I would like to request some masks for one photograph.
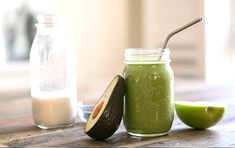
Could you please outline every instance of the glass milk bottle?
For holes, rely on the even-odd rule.
[[[73,125],[75,121],[75,117],[77,113],[76,104],[76,94],[77,96],[76,87],[76,75],[75,64],[76,62],[74,58],[73,47],[72,47],[68,36],[66,31],[66,27],[62,23],[58,16],[54,15],[40,15],[36,18],[38,19],[38,24],[36,24],[37,32],[31,48],[30,58],[31,78],[31,85],[32,107],[32,114],[35,125],[41,128],[46,129],[54,128],[59,127],[68,127]]]

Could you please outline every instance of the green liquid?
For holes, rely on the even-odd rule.
[[[162,135],[167,133],[170,129],[172,125],[174,113],[174,88],[173,83],[174,79],[172,70],[169,64],[163,63],[158,64],[130,64],[126,65],[124,72],[125,82],[125,99],[124,116],[123,118],[125,127],[129,133],[135,135],[139,135],[143,134],[144,136],[151,135]]]

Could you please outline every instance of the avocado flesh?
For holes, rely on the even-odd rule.
[[[98,101],[90,115],[87,122],[85,126],[85,133],[92,138],[96,139],[97,140],[103,140],[113,135],[118,128],[121,122],[123,114],[123,110],[124,90],[124,80],[121,76],[117,75],[111,82],[101,97]],[[96,117],[93,120],[92,115],[93,115],[96,108],[102,101],[104,102]]]

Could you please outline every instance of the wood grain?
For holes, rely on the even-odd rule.
[[[23,146],[32,147],[56,146],[67,147],[108,147],[112,146],[129,147],[172,147],[211,147],[235,147],[235,129],[234,125],[235,121],[235,87],[217,86],[212,86],[204,84],[196,87],[192,84],[192,88],[186,87],[183,89],[179,87],[180,89],[176,88],[176,100],[210,100],[228,104],[227,105],[227,111],[222,122],[211,128],[206,130],[194,130],[188,127],[181,122],[179,120],[176,115],[171,132],[165,136],[153,138],[143,138],[133,137],[127,134],[127,133],[123,125],[123,123],[112,137],[104,141],[96,141],[88,137],[84,132],[84,125],[78,117],[75,126],[68,128],[62,128],[50,130],[42,130],[34,126],[31,115],[31,106],[30,97],[5,99],[0,99],[0,147],[8,146],[13,147],[25,147]]]

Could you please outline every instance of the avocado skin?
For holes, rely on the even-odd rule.
[[[118,79],[118,81],[115,87],[114,88],[112,93],[107,104],[106,108],[104,109],[102,114],[96,123],[87,133],[87,135],[97,140],[103,140],[108,138],[113,135],[118,128],[121,122],[123,114],[123,110],[124,90],[124,79],[119,75],[117,75]]]

